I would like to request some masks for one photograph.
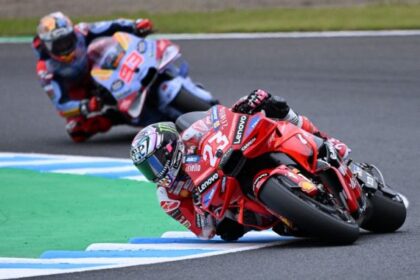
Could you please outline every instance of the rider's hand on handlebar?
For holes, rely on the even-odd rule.
[[[271,96],[270,94],[263,90],[259,89],[252,92],[247,96],[243,97],[236,102],[232,107],[232,111],[241,113],[252,114],[256,112],[260,109],[264,102],[266,102]]]
[[[101,99],[98,97],[94,96],[89,99],[83,100],[82,99],[80,106],[80,111],[82,115],[86,117],[90,115],[92,113],[101,111],[102,107],[103,107],[103,103]]]
[[[145,37],[150,34],[153,33],[153,23],[148,19],[139,19],[135,21],[135,31],[137,35],[141,37]]]

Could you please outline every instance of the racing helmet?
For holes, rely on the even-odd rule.
[[[177,131],[173,122],[161,122],[150,125],[142,129],[136,136],[132,142],[130,155],[134,164],[143,175],[150,181],[157,183],[162,186],[167,187],[174,181],[180,169],[185,148],[180,135]]]
[[[53,58],[57,60],[65,63],[69,63],[73,61],[76,57],[77,37],[75,32],[71,20],[67,16],[60,12],[55,12],[47,15],[43,17],[40,21],[37,29],[37,33],[43,44]]]

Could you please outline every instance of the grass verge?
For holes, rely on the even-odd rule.
[[[207,33],[238,32],[265,32],[288,31],[322,31],[345,30],[375,30],[398,29],[420,29],[420,5],[388,4],[390,5],[356,6],[357,7],[326,8],[265,9],[253,10],[230,10],[214,12],[195,12],[161,13],[152,14],[145,12],[135,12],[128,14],[121,13],[110,16],[103,17],[75,18],[73,22],[106,20],[121,17],[133,18],[144,17],[151,18],[160,33]],[[38,19],[32,18],[24,18],[22,19],[0,19],[0,36],[22,36],[34,34]]]
[[[0,169],[0,257],[38,257],[44,250],[84,250],[90,243],[105,242],[118,242],[127,243],[129,238],[141,236],[159,236],[164,232],[170,230],[186,230],[181,226],[164,213],[159,207],[155,193],[155,187],[149,184],[125,180],[115,180],[84,176],[41,173],[23,170],[5,169]]]

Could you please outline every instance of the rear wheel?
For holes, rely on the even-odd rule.
[[[376,192],[372,194],[368,194],[368,206],[366,216],[361,224],[361,228],[374,232],[380,233],[393,232],[400,228],[403,224],[405,222],[407,210],[402,200],[397,197],[392,197],[388,195],[384,194],[380,191],[376,191]]]
[[[350,215],[345,211],[340,209],[339,205],[326,205],[312,198],[301,192],[299,188],[289,188],[282,178],[272,177],[262,187],[259,194],[259,198],[264,205],[274,212],[290,220],[298,229],[302,231],[308,236],[319,238],[326,241],[342,244],[350,244],[357,240],[359,233],[359,229],[358,225]]]

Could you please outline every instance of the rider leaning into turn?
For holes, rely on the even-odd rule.
[[[134,20],[120,19],[112,21],[106,21],[91,23],[80,23],[74,26],[69,18],[60,12],[55,12],[45,16],[41,19],[37,29],[37,34],[33,40],[33,46],[38,58],[36,69],[43,88],[62,117],[66,118],[67,122],[66,129],[72,139],[76,142],[81,142],[98,132],[105,132],[113,125],[113,121],[101,112],[102,103],[93,93],[95,86],[90,74],[91,65],[87,57],[87,48],[94,39],[104,36],[110,36],[119,31],[131,33],[141,37],[144,37],[152,32],[152,22],[148,19],[140,19]]]
[[[238,224],[235,217],[236,213],[228,212],[222,221],[215,221],[213,217],[202,211],[199,204],[200,200],[192,182],[183,167],[183,163],[192,160],[199,160],[199,153],[198,149],[200,138],[210,129],[204,120],[201,120],[183,132],[182,136],[178,133],[174,124],[170,122],[154,124],[142,129],[133,140],[131,148],[131,157],[134,164],[147,179],[157,184],[157,194],[160,205],[166,213],[185,226],[200,238],[209,239],[216,234],[221,236],[225,240],[235,240],[239,238],[250,229]],[[318,130],[308,118],[296,114],[288,105],[284,99],[274,96],[262,90],[257,90],[240,99],[230,108],[234,112],[252,114],[257,112],[264,111],[267,117],[288,121],[300,127],[308,132],[330,141],[336,148],[340,157],[346,159],[350,150],[346,145]],[[260,223],[264,223],[264,219],[260,219]]]

